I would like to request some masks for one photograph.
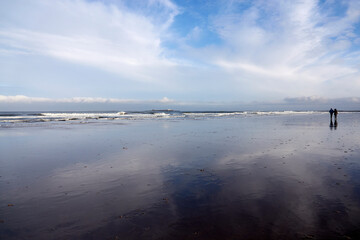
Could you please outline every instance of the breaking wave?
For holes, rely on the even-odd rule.
[[[103,112],[0,112],[0,124],[8,124],[23,123],[46,122],[70,121],[75,122],[84,122],[114,120],[137,120],[158,119],[156,120],[167,119],[177,120],[186,119],[191,119],[195,120],[202,119],[225,118],[239,118],[244,117],[265,116],[288,115],[322,113],[326,113],[328,112],[310,111],[179,111],[168,109],[164,110],[135,111]]]

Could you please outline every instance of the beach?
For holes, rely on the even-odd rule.
[[[17,122],[18,116],[7,117],[3,122],[0,129],[0,239],[360,239],[360,112],[340,112],[336,125],[330,125],[329,113],[325,112],[281,112],[260,114],[236,113],[183,113],[170,115],[166,112],[149,113],[149,117],[136,118],[134,114],[118,113],[104,117],[100,114],[93,118],[79,114],[66,121],[58,115],[46,115],[46,121],[37,115],[25,117],[28,121]]]

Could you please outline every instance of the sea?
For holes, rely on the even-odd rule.
[[[52,123],[62,123],[66,122],[70,124],[89,123],[99,122],[122,121],[155,120],[199,120],[223,118],[239,118],[259,116],[289,115],[316,114],[328,114],[328,111],[181,111],[168,109],[162,110],[156,110],[137,111],[57,111],[36,111],[4,112],[0,112],[0,128],[24,126],[36,126],[40,124],[43,126]]]

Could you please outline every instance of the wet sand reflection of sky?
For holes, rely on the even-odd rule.
[[[9,162],[2,160],[1,181],[1,212],[0,237],[7,239],[25,238],[30,239],[162,239],[251,239],[266,238],[274,239],[309,238],[354,238],[359,236],[360,212],[360,167],[358,161],[360,155],[359,136],[355,127],[358,122],[352,115],[341,117],[341,127],[334,131],[329,130],[327,118],[320,115],[310,118],[306,116],[279,116],[262,118],[213,120],[205,121],[140,122],[127,125],[75,126],[68,130],[52,129],[21,129],[26,133],[18,136],[15,129],[8,130],[7,143],[2,144],[1,153]]]

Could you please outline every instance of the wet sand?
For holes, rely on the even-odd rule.
[[[236,118],[224,118],[204,120],[146,120],[142,121],[100,122],[88,124],[71,124],[0,129],[0,239],[360,239],[360,113],[340,113],[337,127],[329,126],[328,114],[315,113],[308,115],[259,116]]]

